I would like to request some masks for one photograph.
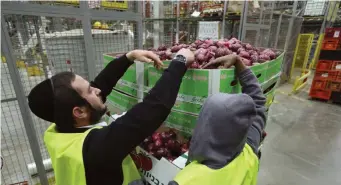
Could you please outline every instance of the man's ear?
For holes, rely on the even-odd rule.
[[[88,112],[86,108],[87,107],[74,107],[73,110],[73,115],[75,118],[82,119],[87,118]]]

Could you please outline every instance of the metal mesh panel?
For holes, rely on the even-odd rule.
[[[18,73],[22,83],[26,97],[34,86],[49,77],[55,73],[70,70],[86,78],[88,75],[85,63],[85,54],[83,32],[81,28],[81,22],[78,20],[67,18],[41,17],[36,16],[6,15],[7,27],[9,31],[14,52],[14,58],[17,59]],[[10,178],[4,183],[14,183],[23,180],[30,180],[26,165],[34,162],[32,157],[25,157],[30,153],[26,136],[24,132],[23,123],[17,101],[16,103],[13,87],[11,83],[7,68],[2,66],[2,101],[6,101],[1,106],[3,114],[6,119],[2,121],[3,125],[7,126],[9,131],[5,131],[6,127],[2,127],[2,131],[8,133],[2,140],[7,147],[2,147],[2,153],[11,153],[13,160],[7,160],[7,165],[15,169],[17,165],[21,171],[16,170],[12,171],[8,170],[7,176]],[[43,138],[43,134],[50,124],[37,117],[31,112],[43,160],[48,159],[49,155],[44,145]],[[47,177],[54,176],[50,172]],[[15,175],[23,177],[15,179]],[[7,107],[12,107],[6,113]],[[18,159],[14,161],[15,155]],[[14,150],[11,148],[19,148]]]
[[[198,35],[198,29],[199,21],[195,20],[182,20],[180,21],[179,22],[179,43],[186,43],[186,44],[194,42],[197,39]]]
[[[79,6],[79,1],[73,1],[69,4],[62,3],[55,1],[27,1],[19,3],[24,7],[27,6],[27,11],[29,15],[19,15],[23,12],[10,7],[6,9],[8,13],[4,16],[5,24],[10,37],[14,59],[17,65],[17,71],[24,90],[24,95],[27,96],[31,89],[37,84],[56,73],[64,71],[72,71],[88,80],[89,74],[88,66],[95,62],[95,73],[98,73],[103,67],[102,57],[104,53],[123,52],[138,48],[139,44],[138,39],[137,22],[131,21],[107,21],[107,13],[112,11],[113,15],[117,15],[119,11],[124,11],[137,12],[138,8],[138,1],[114,1],[125,5],[120,7],[108,5],[104,6],[103,1],[88,1],[89,9],[98,9],[91,12],[94,17],[103,17],[106,21],[100,20],[89,20],[93,25],[96,21],[109,24],[108,27],[97,29],[91,29],[93,45],[89,46],[91,40],[84,36],[82,21],[75,18],[66,18],[74,15],[55,15],[57,17],[37,16],[31,11],[41,4],[63,7],[71,6],[78,8],[84,8]],[[13,87],[20,85],[18,84],[12,84],[7,65],[4,61],[1,65],[2,69],[1,78],[2,139],[2,147],[1,152],[4,159],[4,167],[2,170],[2,179],[1,184],[11,184],[26,180],[31,184],[39,183],[39,179],[30,176],[26,165],[34,162],[24,128],[24,121],[22,117]],[[43,142],[43,134],[50,123],[44,121],[37,117],[31,113],[36,134],[38,138],[38,143],[43,159],[48,159],[49,156]],[[90,47],[93,51],[95,61],[87,63],[86,52]],[[48,178],[53,177],[53,172],[47,173]],[[36,15],[46,15],[46,12],[42,13],[38,11]],[[56,7],[47,7],[45,8],[53,10]],[[16,14],[10,14],[14,11]],[[89,55],[91,58],[91,51]]]
[[[176,21],[170,21],[157,20],[153,21],[145,21],[144,23],[143,44],[144,48],[148,48],[152,47],[154,48],[159,46],[163,44],[170,46],[175,42]]]
[[[152,0],[154,1],[142,1],[144,2],[143,7],[144,5],[144,14],[145,18],[161,19],[164,18],[176,18],[177,3],[174,1],[158,1]]]
[[[1,180],[1,184],[8,184],[20,182],[25,181],[31,182],[31,181],[26,164],[34,162],[33,160],[25,131],[24,132],[23,122],[18,104],[9,73],[7,65],[3,60],[1,66],[1,87],[2,91],[1,96],[1,155],[3,158],[3,167],[1,171],[2,176]]]
[[[93,30],[93,42],[94,54],[96,66],[96,72],[98,73],[104,68],[103,61],[103,54],[108,53],[124,53],[134,49],[138,48],[137,41],[137,31],[136,33],[137,26],[137,22],[119,21],[112,21],[94,20],[91,22],[100,22],[108,25],[108,29],[99,29]]]
[[[239,27],[240,19],[230,18],[232,19],[225,19],[225,25],[224,38],[229,38],[231,36],[238,38],[239,32]]]

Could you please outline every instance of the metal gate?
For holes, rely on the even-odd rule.
[[[1,78],[1,154],[3,167],[1,171],[1,184],[27,183],[32,184],[53,184],[53,171],[48,172],[44,169],[51,169],[51,165],[47,160],[49,156],[43,142],[43,133],[50,124],[34,116],[28,108],[26,96],[35,85],[58,72],[67,70],[72,71],[89,80],[93,79],[103,67],[102,54],[113,52],[125,52],[137,48],[142,48],[142,2],[122,1],[113,2],[103,1],[45,1],[26,1],[24,2],[1,2]],[[92,29],[93,25],[97,28]]]
[[[247,1],[244,4],[239,33],[240,31],[239,38],[245,42],[248,42],[257,47],[272,48],[279,50],[285,51],[284,60],[282,70],[282,80],[285,81],[289,78],[290,74],[291,64],[293,59],[296,43],[297,38],[300,32],[303,19],[304,18],[300,16],[306,4],[296,1],[292,2],[292,7],[291,14],[288,14],[288,12],[274,12],[282,2],[268,1]]]

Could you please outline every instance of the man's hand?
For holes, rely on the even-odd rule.
[[[206,68],[211,65],[218,64],[222,65],[225,68],[230,68],[233,64],[236,68],[238,74],[240,72],[247,68],[244,64],[241,59],[238,55],[232,54],[233,55],[229,55],[221,57],[220,57],[204,65],[202,68]]]
[[[141,50],[135,50],[128,52],[126,55],[129,60],[132,61],[136,60],[141,62],[150,63],[154,63],[154,66],[158,69],[162,68],[163,64],[159,57],[151,51]]]
[[[187,49],[184,49],[184,48],[180,50],[175,54],[178,55],[183,55],[186,59],[186,63],[187,67],[191,65],[194,61],[194,54],[191,50]]]

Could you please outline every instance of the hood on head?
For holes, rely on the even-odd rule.
[[[245,94],[227,94],[219,93],[208,97],[203,106],[198,118],[196,126],[194,130],[189,149],[189,160],[193,161],[195,160],[212,168],[220,168],[224,166],[235,158],[243,148],[245,143],[248,130],[252,123],[252,119],[256,114],[255,105],[251,97]]]

